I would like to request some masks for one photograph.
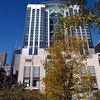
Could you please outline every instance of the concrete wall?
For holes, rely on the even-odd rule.
[[[98,89],[100,89],[100,67],[98,59],[99,59],[98,54],[93,54],[92,57],[87,59],[87,65],[90,66],[94,66],[96,75],[97,85]]]

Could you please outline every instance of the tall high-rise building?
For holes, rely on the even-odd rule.
[[[7,54],[5,53],[0,53],[0,67],[4,66],[6,64]]]
[[[55,26],[57,25],[57,21],[58,23],[60,17],[68,16],[72,16],[78,13],[80,8],[79,7],[78,5],[72,5],[66,8],[66,6],[64,9],[65,3],[66,5],[66,0],[48,0],[45,2],[44,3],[46,4],[30,4],[27,6],[27,10],[25,23],[24,38],[24,43],[23,47],[26,48],[27,48],[27,53],[30,55],[35,54],[33,55],[37,55],[38,53],[39,48],[48,48],[52,43],[54,40],[54,34]],[[81,25],[83,26],[75,27],[74,29],[70,29],[72,30],[70,34],[68,35],[79,37],[82,39],[86,39],[87,41],[87,45],[86,49],[90,52],[90,49],[94,47],[93,46],[91,34],[88,25]]]
[[[35,54],[33,55],[38,55],[38,52],[39,48],[48,48],[49,44],[49,11],[47,10],[45,10],[45,5],[43,4],[29,4],[27,7],[27,11],[25,25],[25,30],[24,34],[25,32],[24,39],[24,48],[27,48],[28,50],[28,54],[30,55]]]
[[[13,53],[12,60],[12,64],[11,65],[13,68],[13,74],[16,74],[17,76],[18,72],[19,67],[18,69],[19,66],[20,58],[21,53],[21,49],[15,49]]]
[[[28,4],[27,6],[27,10],[25,24],[25,29],[24,34],[25,32],[24,39],[24,44],[22,49],[22,53],[23,54],[19,55],[19,64],[17,62],[17,65],[19,65],[18,77],[18,82],[19,82],[23,83],[27,85],[27,88],[34,89],[41,89],[45,86],[43,85],[42,84],[42,80],[45,75],[43,74],[45,74],[43,65],[43,61],[45,61],[46,55],[47,55],[44,49],[49,47],[49,29],[49,11],[45,9],[45,4]],[[16,64],[15,65],[16,67]]]
[[[42,3],[44,4],[28,4],[27,6],[27,10],[25,22],[24,37],[24,41],[23,45],[22,52],[18,57],[19,61],[17,62],[17,66],[15,63],[15,67],[16,65],[18,69],[18,82],[26,84],[28,89],[39,89],[41,90],[45,88],[44,84],[43,83],[43,79],[45,76],[45,70],[43,65],[48,53],[45,50],[45,48],[47,48],[51,45],[54,40],[54,31],[58,21],[59,21],[59,17],[70,16],[77,14],[79,11],[79,6],[77,5],[72,5],[66,8],[63,7],[66,5],[66,0],[48,0],[45,2]],[[77,36],[78,36],[82,39],[86,38],[87,42],[87,50],[90,51],[93,47],[93,45],[90,31],[88,25],[82,25],[84,26],[75,27],[75,29],[72,29],[72,33],[68,35]]]
[[[50,25],[49,23],[50,29],[50,43],[52,43],[54,39],[53,32],[54,34],[55,27],[57,23],[58,22],[60,17],[72,16],[78,14],[80,9],[80,6],[78,5],[71,5],[68,7],[66,7],[66,5],[68,1],[66,0],[57,0],[51,1],[53,0],[48,0],[44,3],[46,4],[46,8],[49,12],[49,17]],[[81,25],[83,26],[76,27],[72,29],[72,27],[70,33],[67,35],[74,36],[81,38],[82,40],[85,39],[87,40],[86,45],[87,43],[85,50],[86,53],[90,53],[94,51],[93,47],[93,43],[91,33],[88,25]]]

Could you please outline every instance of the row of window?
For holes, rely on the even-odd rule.
[[[36,66],[37,67],[32,67],[32,68],[29,66],[24,66],[24,75],[23,80],[24,84],[27,84],[25,85],[30,86],[30,80],[31,78],[32,76],[33,77],[32,84],[33,87],[35,87],[39,88],[40,80],[40,67]],[[33,73],[31,77],[31,75],[31,74],[31,68]]]
[[[88,67],[83,66],[82,68],[81,66],[81,72],[83,75],[88,72],[89,74],[90,72],[91,76],[96,76],[95,70],[94,66],[86,66]]]

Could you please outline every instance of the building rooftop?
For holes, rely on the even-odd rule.
[[[34,9],[38,9],[42,7],[46,7],[45,6],[44,4],[28,4],[27,7],[30,7]]]
[[[68,1],[66,0],[44,0],[44,2],[42,2],[47,4],[50,3],[66,3]]]

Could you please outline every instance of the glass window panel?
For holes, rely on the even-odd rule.
[[[94,76],[95,76],[96,72],[95,74],[95,70],[94,66],[88,66],[88,70],[91,75]]]
[[[30,48],[29,51],[29,55],[32,55],[32,52],[33,48]]]
[[[25,66],[24,69],[24,77],[25,77],[29,78],[30,76],[30,67],[29,66]]]
[[[38,53],[38,48],[36,46],[34,49],[34,55],[37,55]]]
[[[73,15],[73,8],[69,8],[70,17],[71,16]]]
[[[36,87],[37,85],[37,80],[33,80],[33,87]]]
[[[40,77],[40,67],[33,67],[33,77]]]

